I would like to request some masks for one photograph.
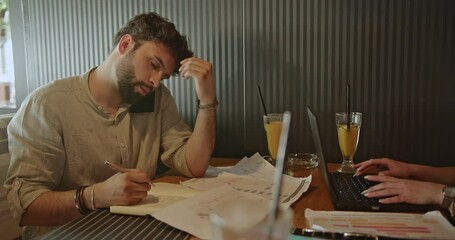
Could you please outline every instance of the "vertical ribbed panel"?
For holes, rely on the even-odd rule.
[[[28,65],[27,72],[30,91],[48,82],[63,77],[80,74],[101,63],[109,53],[112,47],[112,40],[117,30],[133,16],[143,12],[154,11],[167,18],[174,23],[179,31],[187,36],[190,45],[196,56],[212,62],[216,78],[217,95],[221,103],[218,113],[218,132],[217,147],[215,154],[227,156],[240,156],[244,154],[243,84],[242,37],[242,0],[200,0],[196,1],[178,0],[95,0],[23,0],[25,9],[27,60]],[[182,115],[187,121],[189,125],[193,126],[196,116],[196,96],[193,81],[185,81],[178,77],[173,77],[163,83],[169,87],[174,96],[179,109]]]
[[[135,14],[147,11],[155,11],[173,21],[181,32],[187,35],[190,44],[196,55],[213,62],[217,81],[217,95],[221,103],[218,112],[218,135],[215,155],[241,157],[256,152],[267,153],[266,143],[256,85],[261,85],[269,112],[293,111],[289,151],[313,151],[314,147],[307,121],[305,107],[309,104],[319,118],[323,142],[329,161],[340,161],[333,113],[345,109],[345,85],[351,83],[352,109],[364,113],[364,121],[356,160],[363,160],[370,157],[387,156],[409,161],[439,165],[446,164],[455,157],[455,99],[453,95],[455,88],[455,37],[455,1],[407,0],[403,1],[385,0],[233,0],[96,0],[23,0],[25,13],[26,69],[30,90],[55,79],[81,73],[100,63],[111,49],[111,40],[118,28]],[[171,89],[183,117],[192,125],[196,116],[195,103],[196,99],[193,82],[173,78],[164,83]]]
[[[40,0],[24,0],[25,19],[26,29],[27,67],[28,82],[30,89],[34,89],[39,86],[56,79],[73,75],[80,74],[99,64],[109,52],[111,45],[111,40],[115,32],[130,15],[118,14],[114,19],[110,13],[115,12],[113,7],[112,1],[90,1],[86,0],[80,1]]]
[[[217,94],[220,106],[217,112],[217,146],[214,154],[221,156],[244,156],[244,145],[243,84],[242,77],[243,71],[242,50],[242,0],[227,1],[223,0],[200,0],[196,1],[178,0],[171,1],[163,0],[157,2],[153,10],[165,16],[173,22],[181,32],[186,34],[190,45],[196,56],[210,61],[213,65],[216,82]],[[196,95],[193,80],[185,81],[179,78],[173,78],[164,83],[169,87],[175,98],[181,113],[190,125],[194,125],[197,111],[196,106]]]
[[[269,112],[281,112],[289,109],[293,114],[289,151],[315,151],[305,109],[308,104],[319,117],[322,138],[328,160],[335,162],[340,161],[334,117],[334,112],[346,110],[346,83],[351,84],[352,110],[363,112],[364,119],[356,161],[374,157],[388,156],[403,160],[434,164],[444,164],[455,158],[454,142],[455,98],[449,94],[455,90],[454,23],[455,1],[372,1],[356,0],[346,1],[252,0],[245,1],[246,99],[246,109],[247,153],[252,153],[260,149],[262,153],[267,153],[265,135],[262,125],[260,104],[256,92],[256,83],[261,85]]]

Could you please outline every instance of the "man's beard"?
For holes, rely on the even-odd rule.
[[[115,71],[118,81],[118,87],[119,93],[122,99],[122,102],[125,103],[134,104],[140,101],[144,96],[134,91],[135,86],[147,86],[137,80],[134,73],[134,69],[133,62],[134,52],[129,53],[122,59],[117,63],[115,67]]]

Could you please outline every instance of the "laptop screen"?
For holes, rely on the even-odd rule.
[[[311,130],[313,135],[317,155],[319,160],[319,164],[321,169],[321,174],[322,174],[327,187],[333,202],[336,198],[334,191],[333,193],[333,188],[331,187],[329,178],[328,173],[328,168],[324,158],[322,144],[319,132],[318,122],[316,117],[309,107],[308,105],[307,108],[307,112]]]

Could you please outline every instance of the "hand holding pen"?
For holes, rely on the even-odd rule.
[[[115,174],[104,181],[97,184],[96,205],[99,208],[106,208],[115,205],[130,205],[139,203],[145,198],[146,198],[151,187],[150,178],[145,172],[139,169],[128,169],[108,161],[107,160],[104,164],[114,170],[122,174]]]
[[[114,163],[112,163],[106,160],[104,163],[105,164],[111,168],[112,169],[116,171],[121,173],[125,173],[129,170],[121,166]],[[151,182],[148,183],[152,186],[156,186]]]
[[[121,166],[114,163],[108,162],[110,161],[105,161],[104,164],[105,164],[111,168],[112,169],[118,172],[123,173],[127,172],[127,169]]]

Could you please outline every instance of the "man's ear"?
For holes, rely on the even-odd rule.
[[[134,41],[131,35],[127,34],[126,34],[121,37],[119,42],[118,45],[118,50],[122,55],[127,53],[128,51],[134,47]]]

